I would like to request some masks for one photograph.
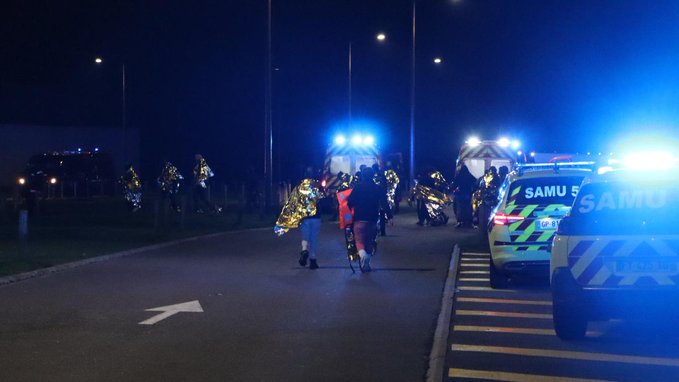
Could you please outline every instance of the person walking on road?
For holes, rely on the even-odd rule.
[[[455,201],[456,211],[455,211],[457,222],[457,228],[471,228],[473,223],[472,198],[476,184],[476,178],[471,173],[466,165],[463,165],[454,180],[452,185]]]
[[[380,208],[384,208],[388,218],[392,217],[386,198],[386,194],[382,190],[373,180],[374,172],[372,168],[366,167],[361,172],[360,180],[347,200],[348,206],[354,210],[354,235],[357,249],[360,257],[359,261],[361,272],[371,272],[371,258],[374,251],[374,241],[377,229],[376,225]]]
[[[301,221],[300,228],[302,235],[301,247],[302,249],[298,263],[300,266],[305,267],[308,259],[309,265],[309,269],[314,270],[319,268],[317,261],[316,252],[321,225],[321,217],[317,204],[311,215],[307,216]],[[319,181],[315,180],[313,168],[310,167],[306,169],[304,182],[307,181],[312,184],[320,185]],[[318,199],[314,202],[318,203]]]

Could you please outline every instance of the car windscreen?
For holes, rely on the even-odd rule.
[[[539,205],[552,204],[562,204],[570,206],[575,198],[585,176],[552,176],[550,177],[544,177],[525,179],[519,179],[511,184],[509,190],[509,200],[518,205],[539,204]]]

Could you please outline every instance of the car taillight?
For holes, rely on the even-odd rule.
[[[493,222],[497,225],[506,225],[521,221],[525,219],[525,216],[506,214],[503,212],[498,212],[494,217]]]

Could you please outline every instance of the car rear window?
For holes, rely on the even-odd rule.
[[[516,204],[524,205],[529,204],[560,204],[571,205],[578,192],[584,176],[554,176],[550,177],[546,177],[526,179],[521,179],[511,184],[509,191],[509,198]]]

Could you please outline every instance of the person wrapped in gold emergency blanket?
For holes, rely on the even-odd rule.
[[[128,205],[128,209],[133,212],[137,211],[141,208],[142,194],[142,187],[140,179],[133,167],[132,164],[128,164],[125,169],[125,173],[120,180],[123,190],[123,195]]]
[[[429,170],[419,175],[416,184],[416,185],[411,191],[410,200],[416,200],[422,212],[426,212],[426,216],[417,216],[421,220],[417,223],[422,225],[424,220],[428,221],[431,226],[435,226],[447,224],[449,218],[444,211],[445,207],[452,202],[448,195],[448,185],[441,172]],[[418,210],[418,215],[422,214]]]

